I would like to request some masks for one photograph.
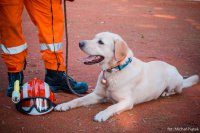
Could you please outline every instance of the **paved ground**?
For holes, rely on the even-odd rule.
[[[69,73],[76,79],[88,82],[92,90],[95,86],[95,83],[100,69],[96,66],[86,66],[76,61],[85,55],[79,50],[78,45],[79,40],[92,38],[97,33],[103,31],[111,31],[120,34],[126,40],[130,47],[134,52],[135,56],[145,61],[156,60],[163,60],[176,66],[182,75],[190,75],[196,73],[200,75],[200,2],[195,1],[177,0],[155,0],[151,1],[145,0],[100,0],[96,1],[92,0],[78,0],[73,3],[68,3],[69,34],[70,50],[70,61]],[[101,133],[122,132],[147,132],[151,133],[160,132],[169,132],[172,130],[180,130],[181,127],[187,130],[196,129],[200,130],[200,84],[185,90],[182,94],[165,98],[159,98],[158,100],[149,102],[143,104],[137,105],[131,110],[110,118],[107,122],[101,123],[97,123],[92,121],[93,116],[98,112],[108,107],[111,103],[91,106],[87,108],[78,108],[65,113],[55,112],[41,116],[29,116],[23,115],[16,111],[14,106],[10,99],[5,94],[7,82],[7,78],[6,67],[0,58],[0,117],[0,132],[72,132],[76,133],[80,132],[90,133],[97,132]],[[23,30],[29,45],[28,65],[25,71],[25,81],[37,77],[43,80],[44,76],[44,70],[42,61],[40,57],[36,29],[31,22],[26,12],[23,13]],[[76,98],[76,96],[63,93],[60,93],[55,95],[58,103]]]

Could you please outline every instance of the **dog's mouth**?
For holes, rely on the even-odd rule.
[[[84,58],[81,59],[82,62],[86,65],[92,65],[98,63],[99,63],[104,60],[104,57],[100,55],[89,55],[88,57]]]

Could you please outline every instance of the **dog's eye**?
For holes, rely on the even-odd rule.
[[[105,43],[101,40],[99,40],[98,43],[102,45]]]

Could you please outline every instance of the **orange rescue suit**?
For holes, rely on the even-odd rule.
[[[65,71],[65,67],[62,49],[63,36],[64,30],[64,21],[63,12],[61,4],[61,0],[0,0],[0,47],[2,51],[1,56],[7,67],[9,72],[19,72],[23,70],[24,62],[27,55],[27,50],[28,46],[26,42],[23,34],[21,25],[23,8],[25,6],[32,21],[36,25],[38,29],[38,33],[41,51],[41,55],[45,65],[45,69],[57,70],[57,60],[60,64],[59,71]],[[57,58],[55,55],[56,52]],[[53,15],[53,20],[52,18]]]

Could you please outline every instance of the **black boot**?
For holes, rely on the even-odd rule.
[[[67,92],[71,93],[71,92],[67,84],[67,76],[64,71],[59,71],[46,69],[45,80],[46,83],[50,86],[51,90],[55,93],[59,90],[67,91]],[[87,83],[83,82],[77,82],[70,77],[69,76],[69,80],[70,84],[75,92],[80,93],[78,94],[84,93],[88,90],[88,86]]]
[[[12,93],[14,89],[14,83],[17,79],[18,81],[19,79],[20,87],[21,90],[21,86],[23,85],[24,74],[23,76],[23,71],[19,72],[13,72],[15,73],[8,72],[8,78],[9,84],[7,88],[7,96],[11,97],[12,95]]]

